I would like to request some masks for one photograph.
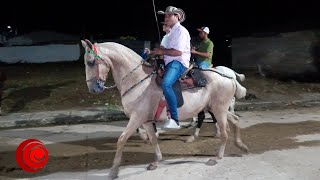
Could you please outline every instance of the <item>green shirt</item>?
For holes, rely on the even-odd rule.
[[[198,55],[196,55],[196,59],[200,61],[207,61],[211,66],[212,62],[212,56],[214,45],[212,41],[208,38],[206,40],[202,40],[199,44],[199,48],[198,46],[197,51],[202,52],[206,52],[210,53],[210,57],[206,58],[202,56]]]

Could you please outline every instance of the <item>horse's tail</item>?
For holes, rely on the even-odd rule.
[[[247,89],[243,86],[236,80],[234,78],[234,81],[236,85],[235,97],[238,99],[240,99],[246,96]]]
[[[240,74],[234,71],[234,72],[236,76],[239,81],[244,81],[245,79],[245,75],[244,74]]]

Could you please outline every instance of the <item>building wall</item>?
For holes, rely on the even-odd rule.
[[[44,63],[48,62],[67,61],[74,61],[79,60],[80,56],[80,48],[79,44],[49,44],[47,45],[25,46],[16,46],[4,47],[0,47],[0,61],[6,63],[10,64],[17,63]]]
[[[3,44],[4,46],[0,47],[0,62],[11,64],[16,63],[39,63],[56,62],[75,61],[82,60],[84,51],[80,42],[76,37],[71,37],[67,35],[58,34],[54,32],[38,32],[25,35],[15,37]],[[99,39],[95,40],[92,40],[92,42],[109,42],[107,41],[116,42],[122,44],[130,48],[136,52],[136,53],[141,54],[145,46],[150,46],[150,41],[131,40],[119,39]],[[49,38],[46,36],[52,36]]]
[[[242,71],[256,71],[258,66],[261,67],[263,72],[267,75],[288,77],[293,76],[302,76],[315,75],[319,74],[319,59],[314,54],[316,45],[319,41],[319,37],[315,31],[302,31],[298,32],[294,32],[278,34],[274,34],[267,36],[260,37],[256,36],[237,38],[232,39],[232,68]]]

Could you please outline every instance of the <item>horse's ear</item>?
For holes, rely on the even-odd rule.
[[[86,48],[88,46],[86,42],[83,40],[81,40],[81,43],[84,48]]]
[[[87,39],[85,39],[85,41],[87,45],[91,50],[92,48],[92,43]]]

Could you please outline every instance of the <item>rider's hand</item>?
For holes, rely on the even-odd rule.
[[[164,49],[162,48],[155,48],[149,53],[152,55],[163,55],[164,51]]]
[[[150,49],[149,48],[145,48],[144,51],[145,54],[150,54]]]

